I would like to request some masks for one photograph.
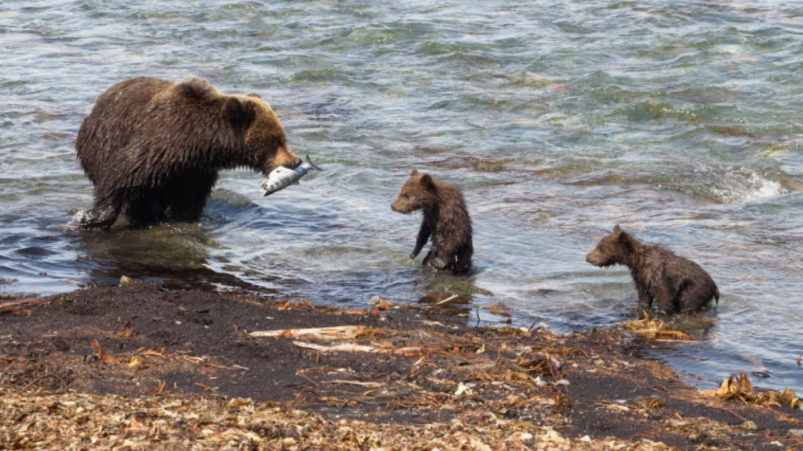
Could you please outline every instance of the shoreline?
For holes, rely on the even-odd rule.
[[[160,283],[138,282],[128,287],[95,287],[0,307],[0,391],[2,398],[1,441],[22,445],[30,435],[66,450],[69,439],[90,445],[94,433],[96,446],[128,446],[139,449],[184,449],[196,442],[217,448],[228,442],[249,443],[257,449],[327,449],[374,449],[413,448],[444,439],[439,449],[511,449],[733,449],[784,449],[803,445],[795,431],[803,430],[803,411],[785,406],[770,408],[720,398],[685,384],[665,365],[638,356],[644,347],[618,328],[566,334],[491,326],[472,327],[456,320],[446,307],[392,306],[384,310],[357,310],[315,305],[303,299],[277,300],[239,290],[224,292],[170,289]],[[333,329],[312,335],[253,337],[252,332],[324,327]],[[307,436],[256,427],[267,422],[298,431],[304,422],[314,425]],[[53,433],[50,423],[90,435]],[[81,413],[70,410],[86,403]]]

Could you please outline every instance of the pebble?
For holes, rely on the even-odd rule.
[[[803,438],[803,429],[790,429],[788,433],[788,435],[800,438]]]

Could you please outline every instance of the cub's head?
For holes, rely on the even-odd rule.
[[[602,239],[593,251],[588,254],[586,258],[587,262],[598,267],[607,267],[616,264],[624,264],[629,261],[630,257],[633,252],[632,238],[616,224],[612,233]]]
[[[205,81],[194,78],[178,85],[178,92],[189,100],[197,102],[205,108],[211,108],[213,115],[216,108],[227,130],[216,129],[210,132],[217,134],[226,133],[221,139],[232,154],[224,156],[227,160],[221,164],[227,167],[245,166],[267,175],[281,165],[292,170],[302,164],[302,160],[293,154],[287,145],[285,130],[269,104],[257,94],[239,95],[230,95],[222,94]]]
[[[431,208],[435,206],[437,202],[438,188],[434,179],[428,174],[420,174],[417,170],[413,170],[410,176],[403,186],[396,200],[392,203],[391,207],[393,211],[406,214],[418,210]]]

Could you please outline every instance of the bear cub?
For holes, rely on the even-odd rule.
[[[629,268],[637,289],[640,310],[650,310],[654,299],[659,309],[668,315],[678,312],[689,313],[698,311],[714,297],[719,302],[719,290],[708,273],[696,263],[678,256],[659,246],[641,243],[616,225],[612,233],[601,240],[593,251],[588,254],[586,260],[593,265],[600,267],[606,267],[616,264],[624,265]]]
[[[471,221],[462,195],[459,189],[436,180],[428,174],[421,174],[414,169],[409,178],[402,187],[399,196],[391,205],[393,211],[406,214],[419,210],[423,210],[423,219],[414,250],[409,258],[415,258],[432,236],[432,248],[423,261],[423,266],[429,266],[439,270],[445,270],[461,276],[470,270],[473,251]]]

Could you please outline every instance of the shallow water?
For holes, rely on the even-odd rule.
[[[514,312],[514,324],[528,326],[535,318],[557,331],[583,330],[635,318],[637,297],[625,269],[598,270],[584,262],[585,254],[616,224],[699,262],[716,279],[723,297],[702,343],[655,351],[694,384],[708,389],[738,371],[769,371],[773,377],[753,381],[763,387],[803,389],[803,370],[794,363],[803,350],[803,259],[799,251],[803,242],[803,125],[803,7],[773,2],[528,2],[395,2],[47,1],[24,0],[0,3],[0,291],[51,294],[76,288],[63,280],[112,282],[122,275],[249,287],[282,296],[302,295],[315,301],[365,307],[373,294],[395,302],[414,302],[427,292],[462,294],[475,306],[502,305]],[[176,80],[199,75],[228,92],[257,92],[272,104],[287,130],[290,147],[299,155],[310,154],[327,172],[310,174],[298,185],[264,199],[259,194],[260,176],[245,171],[224,173],[200,224],[177,224],[136,230],[119,223],[111,232],[76,232],[64,226],[74,213],[91,205],[92,189],[76,162],[73,149],[77,131],[99,94],[115,82],[144,74]],[[413,167],[462,187],[474,221],[476,271],[466,278],[424,273],[409,259],[420,217],[395,214],[388,207]],[[493,325],[502,319],[481,308],[480,319]]]

